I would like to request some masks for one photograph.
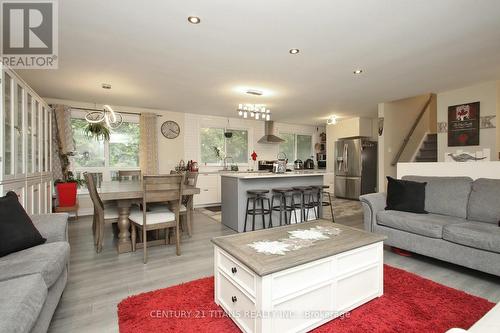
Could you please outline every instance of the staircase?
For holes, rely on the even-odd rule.
[[[416,162],[437,162],[437,134],[433,133],[435,134],[427,134],[427,135],[421,146],[419,150],[419,152],[415,159]]]

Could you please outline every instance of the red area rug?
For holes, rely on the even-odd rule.
[[[405,271],[388,266],[384,266],[384,295],[352,311],[343,318],[338,318],[317,328],[313,332],[357,333],[362,332],[397,332],[442,333],[453,327],[468,328],[495,305],[488,301],[442,285]],[[119,327],[121,333],[162,332],[215,332],[220,333],[240,331],[237,327],[214,302],[213,277],[208,277],[183,284],[130,297],[122,301],[118,306]]]

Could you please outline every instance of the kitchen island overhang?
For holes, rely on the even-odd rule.
[[[294,171],[281,174],[270,173],[229,173],[221,175],[221,192],[222,223],[228,227],[238,232],[243,232],[246,211],[247,197],[248,199],[247,191],[250,190],[260,189],[269,190],[267,197],[271,199],[273,188],[290,188],[296,186],[323,186],[325,171],[311,170],[313,171]],[[274,211],[272,220],[273,226],[278,226],[280,219],[279,212]],[[256,216],[255,230],[263,228],[261,216]],[[269,215],[265,219],[267,228],[269,221]],[[315,214],[311,213],[309,219],[315,218]],[[321,204],[318,211],[321,217]]]

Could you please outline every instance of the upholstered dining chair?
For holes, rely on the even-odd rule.
[[[141,170],[119,170],[118,173],[118,180],[135,180],[133,179],[140,180],[141,178]]]
[[[84,175],[88,191],[94,207],[94,213],[93,218],[92,229],[94,237],[94,244],[96,247],[96,252],[99,253],[102,251],[102,247],[104,235],[104,226],[106,222],[117,222],[118,216],[118,211],[116,206],[108,205],[104,205],[98,194],[97,189],[95,182],[95,178],[93,174],[85,172]]]
[[[147,264],[147,231],[152,230],[165,230],[165,246],[169,241],[169,228],[175,228],[176,244],[176,254],[180,256],[180,208],[182,204],[182,193],[184,186],[184,176],[179,174],[173,175],[144,175],[142,179],[143,192],[142,211],[137,210],[132,212],[128,217],[131,222],[132,232],[131,236],[132,242],[132,251],[136,252],[137,242],[137,228],[142,231],[143,262]],[[174,210],[172,211],[166,207],[160,210],[148,211],[148,204],[152,203],[162,203],[166,206],[168,202]]]

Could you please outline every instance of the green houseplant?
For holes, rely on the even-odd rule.
[[[99,123],[88,123],[84,129],[84,133],[89,137],[92,137],[99,141],[100,140],[110,141],[110,131],[108,127],[102,122]]]

